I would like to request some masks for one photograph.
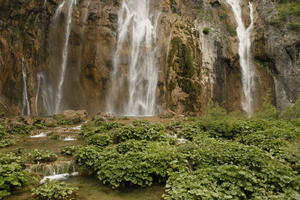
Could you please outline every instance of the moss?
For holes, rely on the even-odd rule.
[[[185,107],[187,112],[188,111],[195,112],[196,111],[197,99],[198,93],[199,95],[200,86],[196,83],[189,79],[184,78],[178,79],[178,84],[181,89],[186,93],[190,95],[182,102]]]
[[[226,23],[226,28],[230,35],[230,36],[235,37],[237,35],[236,28],[232,25],[228,23]]]
[[[205,27],[202,32],[206,35],[208,35],[210,31],[211,30],[207,27]]]
[[[168,65],[171,66],[172,66],[174,57],[176,56],[177,58],[175,62],[176,62],[179,64],[178,69],[175,69],[176,73],[181,76],[190,78],[191,77],[192,77],[194,73],[193,58],[192,53],[190,47],[183,43],[183,42],[180,38],[176,37],[171,42],[172,47],[169,56],[168,61]]]
[[[282,1],[284,2],[279,3],[277,7],[278,13],[278,15],[272,18],[269,22],[269,24],[278,28],[287,27],[289,30],[298,31],[300,30],[300,22],[299,24],[300,16],[300,2],[298,1],[292,2],[288,2]]]

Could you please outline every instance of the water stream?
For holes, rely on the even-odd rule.
[[[107,101],[107,112],[117,115],[132,116],[151,116],[155,114],[156,110],[156,93],[158,78],[158,48],[156,43],[157,39],[156,35],[158,24],[159,12],[154,12],[150,10],[150,0],[124,0],[119,12],[118,29],[118,37],[116,51],[113,60],[113,70],[111,76],[111,87]]]
[[[75,3],[76,5],[76,0],[63,0],[58,6],[52,18],[50,27],[49,38],[49,44],[50,58],[49,69],[44,71],[40,71],[37,75],[37,89],[35,101],[36,114],[49,116],[61,112],[63,108],[64,90],[64,85],[67,73],[69,49],[69,43],[71,31],[72,21],[72,16]]]
[[[22,69],[23,85],[23,102],[22,115],[30,116],[31,114],[29,99],[28,95],[27,78],[27,70],[26,70],[24,58],[22,58]]]
[[[243,20],[242,4],[242,0],[226,0],[227,2],[232,8],[237,24],[237,35],[239,39],[239,47],[238,51],[240,59],[240,63],[242,71],[242,87],[243,91],[242,98],[242,108],[246,113],[250,114],[254,112],[254,103],[255,81],[254,79],[255,75],[255,69],[252,63],[251,50],[251,35],[253,28],[254,19],[253,6],[251,2],[249,2],[250,18],[251,21],[249,26],[247,28]]]
[[[61,108],[61,104],[63,96],[63,85],[65,80],[66,68],[67,68],[68,52],[69,43],[71,27],[72,19],[73,7],[76,2],[74,1],[76,0],[68,0],[67,5],[67,17],[65,26],[65,39],[62,52],[62,56],[61,69],[58,82],[58,86],[57,91],[55,105],[55,113],[59,113]]]

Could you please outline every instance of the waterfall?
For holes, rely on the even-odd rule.
[[[254,79],[255,75],[255,69],[252,63],[251,52],[251,35],[253,28],[254,19],[253,6],[251,2],[249,2],[250,16],[251,22],[247,29],[243,21],[243,16],[242,11],[241,0],[226,0],[232,8],[235,18],[237,22],[237,35],[239,39],[239,48],[238,52],[240,57],[240,63],[242,71],[242,87],[243,91],[242,98],[242,107],[244,111],[250,114],[254,112],[254,99],[255,83]]]
[[[61,112],[64,94],[64,86],[65,80],[67,73],[68,58],[69,50],[69,43],[71,31],[73,8],[76,3],[76,0],[64,0],[57,8],[52,18],[50,27],[49,38],[49,50],[50,54],[49,63],[49,69],[42,71],[38,72],[37,77],[37,90],[35,100],[35,106],[37,115],[45,115],[49,116]]]
[[[22,69],[23,85],[23,102],[22,115],[26,115],[29,116],[31,115],[29,99],[28,95],[27,78],[27,72],[26,70],[24,58],[22,58]]]
[[[158,24],[159,12],[152,13],[150,10],[150,0],[123,0],[118,16],[118,37],[116,50],[113,59],[113,69],[111,75],[111,86],[107,101],[107,112],[117,115],[136,116],[151,116],[155,114],[156,108],[156,93],[158,78],[158,48],[156,43],[157,39],[156,35]]]
[[[63,97],[63,86],[65,78],[66,70],[67,67],[68,53],[69,42],[71,27],[72,20],[73,6],[75,4],[75,0],[69,0],[67,6],[68,6],[67,11],[67,17],[65,26],[65,39],[63,47],[62,56],[61,70],[60,72],[56,97],[55,108],[55,113],[56,113],[60,112],[62,99]]]

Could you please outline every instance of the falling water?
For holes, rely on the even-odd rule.
[[[22,115],[27,115],[27,116],[31,115],[30,106],[28,95],[27,78],[27,73],[25,65],[24,58],[22,58],[22,69],[23,85],[23,102]]]
[[[111,76],[112,83],[110,93],[107,102],[107,108],[108,112],[118,115],[135,116],[151,116],[155,114],[156,108],[156,91],[158,79],[158,49],[156,43],[157,38],[156,35],[159,12],[151,13],[150,8],[150,0],[124,0],[118,15],[119,15],[118,26],[118,37],[117,46],[113,62],[113,70]]]
[[[255,89],[255,84],[254,80],[255,72],[254,66],[251,61],[251,34],[252,32],[254,19],[253,14],[253,6],[251,2],[249,2],[250,15],[251,23],[247,29],[243,21],[243,16],[242,11],[241,0],[226,0],[231,6],[235,17],[237,22],[237,35],[239,39],[239,49],[240,63],[242,70],[242,86],[243,90],[242,101],[242,109],[249,114],[253,113],[254,109],[254,99],[253,97]]]
[[[37,115],[45,115],[49,116],[60,112],[62,108],[63,97],[64,93],[64,84],[66,75],[68,60],[69,41],[70,37],[72,20],[73,8],[76,3],[76,0],[64,0],[57,8],[52,18],[51,23],[49,35],[50,65],[48,70],[42,71],[37,74],[37,90],[35,100],[35,107]]]
[[[75,5],[75,0],[69,0],[67,6],[68,6],[67,13],[67,19],[65,31],[65,39],[63,47],[61,69],[59,77],[57,93],[55,107],[55,113],[57,113],[60,111],[62,98],[63,94],[63,86],[65,78],[66,70],[67,66],[68,52],[69,41],[71,28],[72,19],[73,7],[74,3]]]

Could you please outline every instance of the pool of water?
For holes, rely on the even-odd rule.
[[[98,180],[94,177],[88,176],[78,176],[76,177],[72,177],[65,181],[71,185],[79,188],[77,193],[76,200],[160,200],[164,190],[163,186],[159,186],[159,185],[146,188],[129,188],[118,190],[114,190],[107,186],[100,184]],[[31,195],[30,190],[12,195],[4,200],[32,200],[33,198]]]

